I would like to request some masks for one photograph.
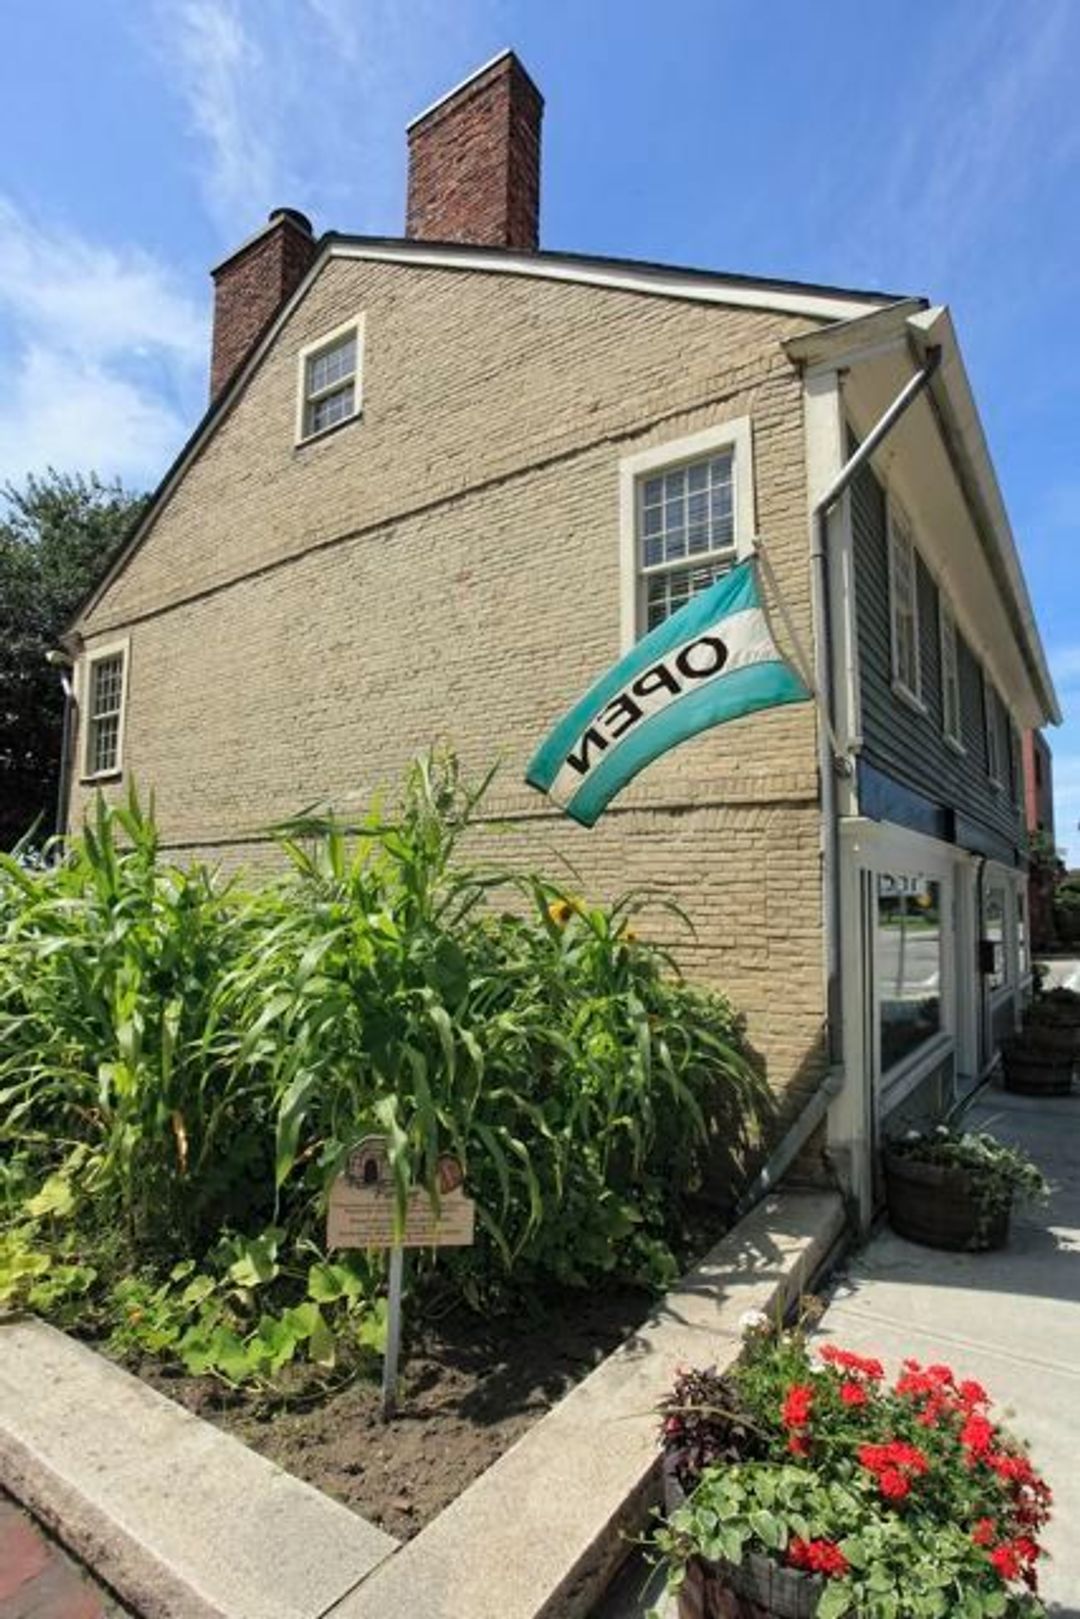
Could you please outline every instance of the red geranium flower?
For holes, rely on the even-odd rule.
[[[787,1560],[790,1566],[821,1574],[827,1577],[841,1577],[848,1572],[850,1565],[837,1544],[824,1539],[808,1540],[793,1536],[787,1551]]]
[[[977,1521],[972,1532],[972,1539],[975,1545],[983,1547],[992,1545],[996,1537],[997,1530],[994,1521],[987,1516]]]
[[[848,1407],[860,1407],[866,1405],[869,1397],[863,1386],[857,1382],[850,1380],[846,1380],[841,1384],[840,1395],[842,1402]]]
[[[889,1499],[902,1499],[910,1493],[911,1485],[909,1480],[898,1468],[886,1467],[878,1473],[878,1483],[882,1495]]]
[[[1021,1560],[1014,1546],[1010,1543],[1003,1543],[990,1553],[990,1560],[1002,1579],[1006,1581],[1016,1579],[1021,1571]]]
[[[825,1344],[819,1352],[823,1360],[844,1370],[864,1377],[872,1381],[883,1379],[884,1371],[881,1361],[875,1358],[863,1357],[851,1351],[845,1350],[831,1344]]]
[[[994,1427],[986,1417],[974,1412],[967,1417],[960,1432],[960,1444],[977,1456],[987,1456],[994,1436]]]
[[[802,1428],[808,1425],[815,1392],[810,1385],[793,1384],[786,1393],[782,1408],[782,1421],[787,1428]]]

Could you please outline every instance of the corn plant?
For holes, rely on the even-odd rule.
[[[723,997],[684,984],[665,953],[635,936],[655,897],[636,893],[609,907],[590,905],[545,878],[478,868],[463,855],[487,783],[468,784],[451,756],[434,754],[414,764],[399,803],[352,823],[310,812],[277,829],[285,873],[256,889],[161,857],[151,804],[99,805],[64,860],[37,871],[0,856],[0,1194],[19,1230],[20,1277],[49,1244],[52,1216],[26,1214],[43,1183],[66,1187],[64,1263],[93,1271],[106,1314],[124,1294],[114,1232],[124,1231],[128,1265],[157,1311],[175,1308],[169,1273],[176,1264],[206,1264],[222,1238],[252,1242],[272,1223],[286,1263],[273,1283],[275,1310],[306,1309],[296,1255],[319,1256],[327,1190],[351,1145],[370,1131],[387,1135],[400,1210],[413,1186],[436,1192],[436,1161],[447,1151],[461,1159],[481,1227],[475,1248],[439,1258],[440,1270],[476,1301],[533,1281],[590,1282],[607,1273],[660,1283],[672,1276],[685,1201],[721,1145],[737,1167],[756,1147],[768,1109],[768,1091],[745,1055],[737,1021]],[[263,1365],[265,1342],[243,1339]]]

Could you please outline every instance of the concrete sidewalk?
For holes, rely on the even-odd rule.
[[[1034,1462],[1055,1491],[1055,1518],[1044,1540],[1054,1560],[1040,1567],[1042,1593],[1055,1619],[1080,1619],[1080,1309],[1080,1097],[1036,1100],[991,1090],[967,1117],[972,1128],[985,1129],[1028,1150],[1056,1186],[1050,1205],[1015,1215],[1011,1243],[1001,1254],[952,1254],[912,1245],[883,1228],[837,1277],[818,1334],[882,1358],[892,1372],[907,1355],[927,1363],[944,1362],[984,1383],[1010,1427],[1031,1443]],[[641,1557],[633,1557],[592,1619],[641,1619],[659,1594]],[[674,1619],[674,1603],[663,1607],[664,1619]]]
[[[1010,1427],[1031,1443],[1033,1460],[1055,1491],[1055,1518],[1044,1538],[1053,1559],[1040,1570],[1042,1596],[1057,1619],[1080,1619],[1080,1310],[1080,1097],[1038,1100],[991,1089],[967,1117],[972,1128],[985,1129],[1028,1150],[1056,1187],[1049,1206],[1016,1214],[1010,1244],[1001,1254],[953,1255],[909,1244],[886,1229],[874,1237],[840,1277],[819,1331],[847,1346],[879,1355],[892,1370],[908,1354],[926,1363],[943,1361],[984,1383]]]

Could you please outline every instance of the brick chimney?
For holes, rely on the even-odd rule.
[[[522,251],[536,251],[539,232],[540,140],[543,99],[516,55],[507,49],[408,125],[409,163],[406,235],[413,239],[507,247]]]
[[[212,401],[218,398],[245,359],[262,330],[299,284],[315,256],[316,244],[310,221],[296,209],[282,208],[273,211],[266,226],[211,272],[214,285],[214,303],[210,392]]]

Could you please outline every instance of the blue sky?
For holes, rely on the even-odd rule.
[[[0,403],[0,480],[46,466],[117,473],[134,486],[152,486],[202,410],[206,399],[210,267],[283,203],[303,208],[320,228],[400,235],[404,209],[405,125],[411,116],[506,43],[516,47],[546,96],[542,245],[929,295],[953,308],[1067,717],[1054,745],[1059,838],[1080,865],[1080,226],[1080,3],[1076,0],[911,0],[893,7],[850,0],[669,0],[662,7],[608,0],[52,0],[7,8],[0,72],[0,358],[8,384]]]

